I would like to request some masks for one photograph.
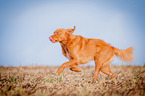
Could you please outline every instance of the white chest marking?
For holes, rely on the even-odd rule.
[[[64,48],[66,53],[66,58],[70,60],[69,54],[67,49],[65,48],[67,47]]]
[[[66,55],[68,60],[69,59],[70,60],[68,52],[66,50]]]

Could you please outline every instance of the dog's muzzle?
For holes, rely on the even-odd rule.
[[[49,39],[51,42],[55,42],[55,40],[51,37],[49,37]]]

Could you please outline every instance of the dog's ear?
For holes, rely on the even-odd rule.
[[[74,25],[74,29],[66,29],[66,32],[69,33],[73,33],[74,32],[76,27]]]

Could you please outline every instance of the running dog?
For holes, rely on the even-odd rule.
[[[80,72],[82,71],[81,68],[78,67],[79,64],[83,64],[87,63],[92,60],[96,61],[95,62],[95,70],[94,74],[93,79],[97,78],[98,75],[100,71],[110,76],[111,76],[112,79],[116,77],[116,75],[111,71],[110,67],[111,63],[113,60],[115,55],[121,59],[122,60],[127,62],[131,62],[134,60],[133,55],[133,47],[130,47],[126,49],[119,49],[112,46],[104,41],[100,39],[96,39],[86,38],[79,35],[73,35],[73,31],[74,33],[76,26],[75,28],[75,25],[73,29],[67,29],[61,28],[54,31],[54,35],[53,35],[49,37],[50,41],[54,43],[59,42],[62,48],[62,52],[65,57],[69,59],[69,61],[65,63],[63,63],[57,71],[58,76],[60,74],[61,74],[66,67],[70,67],[70,70],[73,71]]]

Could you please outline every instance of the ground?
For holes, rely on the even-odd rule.
[[[127,96],[125,95],[134,96],[144,96],[145,94],[145,66],[140,66],[124,65],[118,66],[120,65],[112,65],[111,70],[115,73],[117,77],[113,80],[108,76],[100,72],[99,76],[96,80],[92,81],[92,77],[94,72],[94,67],[92,66],[82,66],[80,67],[84,70],[81,72],[73,72],[68,69],[70,68],[66,68],[62,74],[58,76],[56,73],[58,66],[53,67],[51,66],[29,66],[9,67],[1,66],[0,69],[0,96],[7,96],[5,95],[12,96],[17,96],[15,95],[24,96],[32,95],[35,96],[111,96]]]

